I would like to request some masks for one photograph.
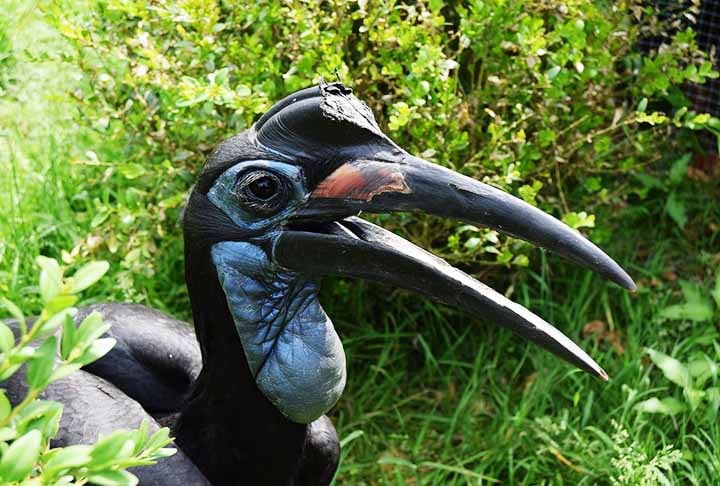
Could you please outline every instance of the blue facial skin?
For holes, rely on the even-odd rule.
[[[344,350],[331,322],[317,300],[318,283],[295,273],[289,272],[274,264],[259,244],[262,240],[272,242],[279,234],[278,226],[304,201],[306,194],[301,173],[297,167],[277,162],[254,161],[237,164],[221,175],[208,193],[209,199],[239,226],[255,233],[264,231],[264,235],[244,241],[216,243],[211,250],[211,255],[251,371],[260,390],[273,405],[290,420],[299,423],[310,423],[324,414],[335,404],[341,395],[346,381],[346,367]],[[292,183],[289,189],[290,201],[285,209],[270,217],[253,215],[241,208],[232,192],[238,175],[254,168],[263,168],[285,176]]]

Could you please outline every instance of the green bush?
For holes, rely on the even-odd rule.
[[[44,17],[67,39],[65,58],[80,68],[70,92],[86,148],[75,161],[84,192],[73,197],[73,212],[89,232],[74,254],[90,251],[121,263],[117,298],[148,299],[136,294],[156,273],[158,256],[178,252],[178,215],[193,179],[209,151],[217,141],[249,126],[272,103],[288,93],[325,78],[339,77],[367,101],[391,136],[411,151],[502,187],[557,215],[576,228],[595,228],[597,213],[610,217],[603,209],[615,207],[632,194],[647,192],[641,181],[621,177],[654,172],[666,146],[669,126],[717,126],[717,120],[690,112],[679,88],[684,83],[716,76],[705,56],[697,50],[692,29],[678,31],[658,53],[643,55],[637,47],[640,31],[661,32],[665,26],[647,23],[651,12],[640,3],[471,1],[447,4],[435,1],[410,5],[394,2],[257,2],[236,9],[231,2],[195,0],[159,2],[104,0],[78,7],[75,1],[43,4]],[[478,228],[409,217],[392,219],[450,259],[502,265],[527,266],[530,247]],[[599,243],[608,241],[613,222],[607,221],[592,232]]]

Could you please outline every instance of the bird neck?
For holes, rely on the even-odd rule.
[[[345,386],[346,374],[344,350],[331,322],[318,301],[318,284],[315,280],[282,269],[272,262],[265,250],[250,242],[231,241],[218,243],[212,246],[211,256],[233,320],[235,330],[240,339],[250,371],[259,390],[281,413],[294,422],[307,424],[317,419],[330,409],[340,397]]]
[[[263,394],[256,385],[250,369],[229,308],[208,250],[195,250],[186,246],[186,279],[191,302],[196,333],[202,351],[203,368],[188,399],[181,410],[174,431],[178,445],[208,477],[213,484],[237,484],[239,475],[250,484],[284,484],[296,475],[302,456],[308,430],[308,425],[290,422]]]

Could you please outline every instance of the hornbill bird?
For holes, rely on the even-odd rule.
[[[121,427],[136,427],[143,417],[170,426],[180,454],[135,472],[144,484],[329,484],[339,460],[339,440],[326,414],[337,402],[346,384],[345,354],[340,340],[318,300],[319,278],[330,275],[364,279],[410,290],[509,329],[593,375],[607,379],[605,371],[565,335],[533,313],[410,242],[357,216],[362,212],[418,211],[486,226],[533,243],[581,264],[626,288],[635,288],[625,271],[596,246],[552,216],[500,190],[409,154],[382,132],[369,108],[341,83],[322,84],[296,92],[277,103],[249,129],[221,143],[210,156],[193,189],[184,213],[185,271],[195,329],[144,306],[108,303],[83,309],[77,319],[97,310],[113,325],[108,334],[119,342],[108,355],[77,373],[50,385],[45,396],[66,404],[56,445],[95,441],[97,434]],[[25,384],[18,377],[6,384],[14,401],[22,398]]]

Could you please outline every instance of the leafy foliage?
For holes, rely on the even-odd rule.
[[[39,256],[36,261],[40,267],[39,289],[44,306],[40,315],[29,325],[25,316],[15,304],[3,298],[1,302],[14,318],[19,329],[17,340],[7,323],[0,321],[0,380],[6,380],[24,366],[28,390],[27,395],[13,407],[4,392],[0,390],[0,484],[67,484],[136,485],[137,479],[127,468],[153,464],[159,459],[174,454],[175,449],[165,448],[170,442],[167,428],[160,429],[151,436],[147,421],[136,431],[120,430],[98,440],[94,445],[77,445],[61,448],[51,448],[50,441],[57,435],[63,407],[61,403],[38,398],[45,388],[53,382],[63,378],[105,355],[115,343],[114,339],[101,337],[109,327],[98,313],[90,313],[77,327],[73,320],[77,310],[74,306],[79,292],[91,286],[108,271],[108,263],[103,261],[91,262],[81,267],[70,277],[63,277],[63,269],[55,259]]]
[[[589,1],[530,4],[501,1],[405,5],[392,2],[258,3],[239,9],[225,3],[188,0],[156,3],[149,9],[144,1],[100,0],[78,10],[69,2],[43,3],[46,20],[66,38],[66,56],[80,69],[73,91],[78,118],[90,121],[86,144],[92,151],[76,156],[77,173],[102,187],[90,187],[72,203],[88,234],[66,258],[69,263],[78,254],[100,252],[121,264],[117,297],[140,298],[135,290],[154,277],[158,255],[173,251],[161,242],[178,239],[178,216],[193,177],[215,142],[246,127],[280,97],[323,78],[339,77],[361,94],[396,141],[418,154],[510,190],[579,228],[595,228],[596,212],[621,204],[634,189],[618,185],[622,175],[648,174],[648,165],[659,161],[670,125],[700,127],[717,126],[717,120],[690,112],[678,86],[717,76],[706,57],[697,49],[691,28],[666,39],[663,49],[643,55],[635,46],[652,11],[633,2],[612,6]],[[530,247],[484,230],[469,232],[466,227],[432,223],[431,240],[425,242],[454,260],[521,266],[528,266]],[[674,191],[668,197],[668,215],[683,224],[683,202]],[[411,217],[400,222],[409,232],[430,223],[427,218]],[[607,223],[592,233],[601,243],[610,227]],[[659,35],[664,25],[657,25],[642,35]],[[648,105],[665,110],[646,113]]]
[[[709,334],[706,340],[713,346],[710,354],[697,350],[692,353],[690,361],[682,362],[659,351],[648,349],[646,351],[652,361],[662,372],[666,379],[681,389],[683,401],[671,395],[661,399],[654,397],[638,403],[635,408],[641,412],[658,413],[672,416],[688,411],[694,412],[702,406],[708,420],[717,420],[720,403],[720,386],[718,386],[718,371],[720,367],[720,344],[715,335]],[[686,281],[680,282],[685,299],[684,303],[667,306],[659,312],[659,318],[675,320],[687,320],[695,322],[702,322],[720,317],[720,301],[716,300],[720,292],[720,271],[716,276],[712,290],[706,296],[702,287]],[[714,305],[710,295],[716,298]]]

